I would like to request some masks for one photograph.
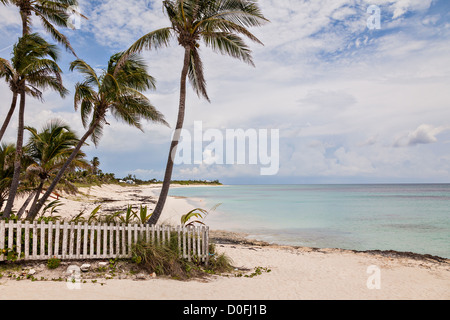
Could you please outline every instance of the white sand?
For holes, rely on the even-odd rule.
[[[106,280],[105,284],[82,283],[80,289],[70,290],[64,282],[41,281],[33,282],[27,280],[17,281],[0,279],[0,299],[167,299],[194,300],[221,299],[254,300],[304,299],[450,299],[450,261],[438,262],[433,260],[406,258],[394,258],[378,255],[334,249],[313,250],[308,248],[299,248],[247,245],[218,245],[218,250],[227,254],[233,261],[234,267],[251,269],[248,274],[256,267],[270,268],[271,272],[265,272],[252,278],[215,276],[205,281],[181,281],[158,278],[144,281],[122,280]],[[138,194],[145,195],[149,193],[156,194],[156,190],[151,188],[128,187],[127,193],[121,192],[125,189],[115,186],[107,186],[100,188],[91,188],[90,195],[98,197],[114,197],[126,206],[130,197],[128,191],[142,189]],[[179,215],[186,213],[192,206],[183,199],[170,198],[162,217],[162,221],[179,222]],[[67,206],[76,211],[83,206],[73,201],[67,201]],[[379,273],[367,272],[372,265]],[[95,207],[95,202],[86,207]],[[378,284],[379,288],[368,288]]]
[[[96,186],[88,188],[79,188],[79,193],[76,195],[70,195],[64,194],[59,200],[62,206],[58,207],[55,216],[60,216],[64,218],[71,218],[83,211],[85,217],[89,216],[93,209],[101,205],[99,213],[108,213],[119,211],[125,211],[128,205],[132,205],[134,210],[138,210],[140,205],[147,206],[149,214],[154,209],[161,185],[158,184],[141,186],[133,185],[120,186],[120,185],[111,184],[109,185]],[[176,225],[180,224],[180,217],[195,207],[186,200],[178,197],[168,197],[162,214],[157,224],[165,224]],[[14,210],[18,211],[25,199],[23,196],[17,200],[15,204]],[[173,188],[185,187],[177,185]],[[57,200],[54,198],[50,198],[49,201]]]

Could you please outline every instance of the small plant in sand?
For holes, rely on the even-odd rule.
[[[181,217],[181,224],[185,226],[193,226],[196,224],[206,225],[203,221],[209,213],[217,209],[221,204],[219,203],[212,207],[209,211],[201,208],[196,208],[190,211],[186,214]]]

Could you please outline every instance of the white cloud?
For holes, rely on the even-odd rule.
[[[424,10],[429,8],[432,2],[432,0],[398,0],[393,2],[391,6],[393,10],[393,19],[399,18],[407,12],[411,10],[417,11],[418,10]]]
[[[89,4],[84,1],[84,6],[86,9],[89,20],[85,28],[89,28],[94,34],[98,42],[103,45],[115,48],[129,46],[141,36],[155,29],[168,26],[168,21],[162,11],[162,6],[160,1],[148,0],[105,0],[100,3]]]
[[[426,124],[422,124],[414,131],[400,137],[394,142],[394,147],[411,146],[415,146],[421,144],[427,144],[436,143],[438,140],[436,136],[445,131],[450,129],[450,127],[443,127],[445,126],[436,127]]]

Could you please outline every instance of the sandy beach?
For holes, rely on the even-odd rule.
[[[219,252],[223,252],[232,259],[234,267],[244,275],[249,275],[257,268],[263,269],[262,273],[252,277],[229,275],[216,275],[200,280],[180,281],[157,277],[144,280],[128,279],[112,279],[97,283],[90,282],[82,283],[78,289],[69,289],[65,282],[24,280],[18,281],[0,277],[0,299],[61,300],[78,299],[82,300],[101,299],[203,300],[220,300],[224,299],[249,300],[350,299],[354,300],[365,299],[434,299],[445,300],[450,299],[450,261],[429,256],[388,252],[361,252],[337,249],[320,249],[271,245],[249,240],[243,236],[213,229],[211,236]],[[107,185],[102,187],[80,188],[81,195],[64,197],[60,200],[65,204],[57,215],[69,217],[77,214],[82,210],[88,212],[101,203],[104,210],[122,209],[129,204],[145,204],[150,208],[154,206],[158,191],[158,186],[126,186]],[[179,224],[180,216],[195,207],[185,199],[170,197],[161,219],[162,223]]]

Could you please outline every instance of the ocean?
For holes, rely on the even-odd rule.
[[[219,203],[217,208],[209,213],[204,221],[210,228],[249,233],[251,238],[279,244],[323,248],[337,248],[357,250],[392,250],[434,255],[450,259],[450,184],[378,184],[376,185],[229,185],[214,187],[207,186],[184,188],[171,188],[169,195],[186,197],[200,206],[197,200],[202,199],[201,208],[208,210]]]

